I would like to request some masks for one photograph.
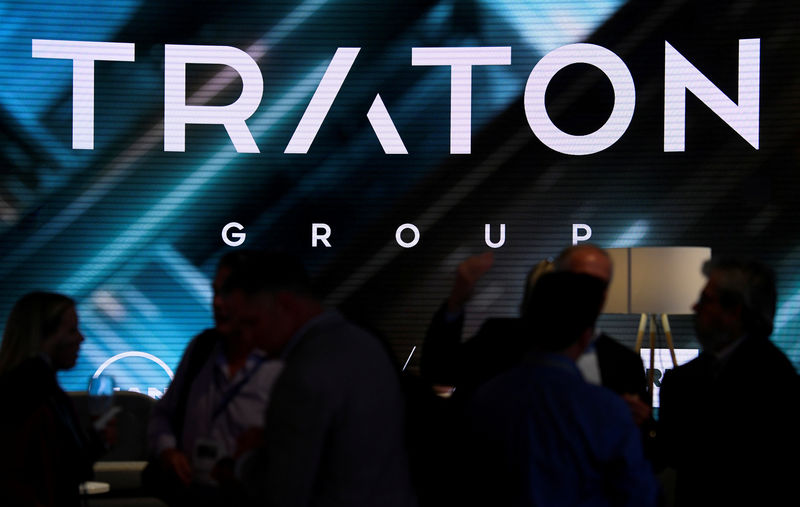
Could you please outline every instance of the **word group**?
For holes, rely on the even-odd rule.
[[[398,245],[404,248],[413,248],[419,243],[421,236],[419,229],[415,224],[407,223],[399,226],[395,232],[395,239]],[[246,239],[246,234],[242,225],[237,222],[230,222],[223,227],[221,234],[222,240],[226,245],[234,247],[243,245]],[[331,241],[332,229],[327,223],[313,223],[311,227],[311,247],[316,248],[322,245],[327,248],[333,247]],[[500,224],[498,239],[493,241],[492,237],[491,224],[485,224],[485,244],[491,248],[500,248],[505,244],[506,236],[506,224]],[[592,235],[591,227],[586,224],[572,224],[572,245],[584,241],[588,241]]]

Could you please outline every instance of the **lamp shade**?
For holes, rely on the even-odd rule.
[[[702,273],[702,265],[711,258],[711,249],[707,247],[637,247],[606,249],[614,264],[614,273],[609,287],[604,313],[638,314],[642,313],[671,314],[690,314],[692,305],[696,302],[705,283],[705,278]]]

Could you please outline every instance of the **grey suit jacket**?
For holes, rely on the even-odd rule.
[[[270,405],[267,411],[265,429],[266,445],[261,456],[260,481],[256,489],[260,505],[281,506],[410,506],[416,503],[410,479],[404,437],[404,403],[397,372],[387,352],[377,338],[344,319],[338,312],[328,311],[314,319],[291,341],[283,372],[275,384]]]

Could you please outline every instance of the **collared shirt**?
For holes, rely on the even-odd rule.
[[[744,335],[734,340],[730,343],[717,352],[710,352],[715,358],[716,360],[724,362],[733,352],[747,337],[747,335]]]
[[[711,365],[710,370],[712,378],[717,379],[733,353],[745,339],[747,335],[744,335],[728,344],[719,351],[715,352],[710,350],[708,353],[711,358]]]
[[[262,427],[272,387],[280,373],[283,365],[282,361],[267,359],[262,351],[255,350],[249,355],[244,366],[231,376],[221,343],[217,343],[211,353],[210,358],[202,367],[192,382],[187,402],[182,439],[180,447],[190,458],[198,441],[212,441],[218,445],[218,458],[232,455],[236,451],[237,439],[246,430],[253,427]],[[177,398],[186,377],[191,343],[177,370],[172,383],[162,399],[155,405],[148,432],[151,453],[157,455],[165,449],[178,447],[170,422],[177,407]]]
[[[587,382],[594,385],[602,385],[602,379],[597,352],[594,342],[597,338],[598,334],[595,334],[592,342],[576,361],[576,365]]]

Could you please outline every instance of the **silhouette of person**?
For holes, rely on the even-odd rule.
[[[338,311],[327,309],[312,295],[308,276],[298,260],[285,254],[266,253],[249,261],[247,269],[230,277],[224,287],[235,310],[235,325],[271,358],[279,358],[285,365],[275,384],[265,418],[264,443],[252,452],[244,467],[243,478],[256,502],[276,506],[340,505],[377,506],[409,506],[415,504],[404,443],[404,410],[399,378],[391,359],[377,338],[346,320]]]
[[[477,390],[470,407],[468,432],[471,449],[464,457],[468,461],[469,493],[464,500],[468,505],[529,505],[533,506],[602,505],[652,506],[658,502],[658,488],[649,463],[644,457],[639,432],[624,401],[609,389],[586,382],[575,363],[593,340],[595,320],[605,299],[606,282],[590,275],[567,272],[543,274],[535,285],[524,309],[526,332],[524,338],[531,347],[516,366],[490,380]]]
[[[55,372],[74,367],[84,338],[78,328],[78,318],[73,300],[63,295],[45,292],[32,292],[20,298],[10,312],[0,348],[0,394],[6,407],[0,423],[0,446],[3,450],[3,457],[0,461],[0,505],[52,505],[80,506],[79,484],[93,477],[92,465],[105,449],[98,435],[87,435],[82,429],[71,401],[58,383]]]
[[[240,438],[246,440],[263,431],[263,415],[267,405],[271,388],[280,371],[280,362],[268,359],[245,335],[235,332],[232,326],[231,311],[221,294],[221,288],[228,278],[246,267],[248,258],[256,253],[248,250],[233,250],[220,259],[213,283],[213,311],[215,327],[204,331],[194,338],[187,347],[168,390],[154,407],[148,429],[149,450],[153,458],[142,478],[151,493],[174,505],[189,503],[208,505],[213,504],[223,505],[235,500],[237,486],[232,484],[234,463]]]
[[[774,273],[767,267],[757,262],[713,259],[703,267],[708,280],[694,308],[696,334],[703,350],[697,358],[666,373],[661,386],[658,442],[664,462],[676,471],[676,505],[780,505],[795,496],[796,464],[800,441],[797,430],[800,419],[800,381],[794,368],[786,357],[768,338],[772,332],[777,296]]]
[[[524,330],[520,318],[494,318],[486,320],[476,335],[465,342],[461,342],[465,305],[472,295],[477,282],[493,265],[493,253],[486,253],[468,258],[460,264],[449,297],[433,318],[425,338],[421,366],[423,375],[435,384],[448,384],[456,386],[456,393],[470,393],[482,383],[512,366],[516,365],[527,349],[528,343],[521,335]],[[641,359],[635,352],[602,333],[595,337],[585,353],[578,361],[579,367],[588,380],[607,387],[624,397],[638,425],[651,419],[646,379]],[[555,270],[589,274],[609,283],[612,275],[612,263],[605,251],[593,245],[583,244],[569,247],[561,252],[554,262],[543,261],[534,266],[527,278],[524,301],[541,273]]]

